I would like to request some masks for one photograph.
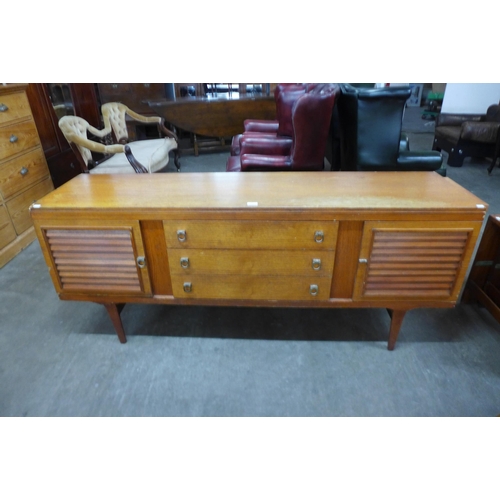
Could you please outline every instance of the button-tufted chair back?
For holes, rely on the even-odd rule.
[[[77,116],[63,116],[58,123],[60,129],[68,142],[80,157],[82,170],[87,172],[89,164],[93,161],[91,151],[107,154],[112,154],[124,151],[122,145],[111,146],[107,146],[88,139],[88,132],[97,137],[103,138],[112,131],[108,126],[101,130],[95,128],[82,118]]]

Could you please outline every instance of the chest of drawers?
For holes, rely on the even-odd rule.
[[[80,175],[40,200],[31,210],[39,240],[56,290],[61,299],[92,301],[106,305],[121,342],[126,340],[120,316],[122,305],[131,302],[165,304],[276,307],[376,307],[388,309],[392,317],[388,347],[393,350],[405,312],[420,307],[453,307],[461,291],[487,208],[485,203],[452,181],[432,172],[322,172],[224,173],[206,174],[93,176]]]
[[[0,87],[0,268],[36,238],[31,218],[29,214],[29,208],[32,203],[52,190],[53,186],[50,176],[45,157],[41,148],[38,133],[31,112],[30,106],[26,94],[26,85],[8,85]]]

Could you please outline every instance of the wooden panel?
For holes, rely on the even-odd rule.
[[[479,229],[477,225],[466,224],[456,228],[450,227],[411,227],[411,224],[403,225],[376,223],[366,223],[361,257],[369,262],[360,264],[356,286],[355,299],[369,299],[385,297],[416,298],[441,298],[445,300],[456,300]]]
[[[33,222],[30,216],[29,209],[32,203],[33,203],[54,189],[51,179],[49,177],[44,181],[35,185],[12,199],[6,204],[16,230],[17,234],[20,234],[33,225]]]
[[[330,278],[320,277],[315,278],[299,277],[264,276],[248,276],[238,275],[228,276],[198,275],[185,279],[179,275],[172,275],[173,297],[198,299],[205,298],[221,299],[276,300],[328,300],[330,285]],[[310,285],[317,285],[318,291],[316,297],[310,294]],[[190,282],[192,287],[190,292],[183,291],[185,282]]]
[[[149,272],[153,294],[158,295],[172,295],[172,288],[169,270],[169,260],[162,221],[141,221],[141,231],[144,243]]]
[[[305,249],[330,250],[335,248],[338,224],[334,222],[320,221],[292,222],[270,221],[215,221],[164,221],[165,232],[168,248],[240,248],[263,249]],[[184,242],[179,241],[177,234],[178,229],[186,232],[186,238]],[[319,243],[315,241],[315,234],[321,231],[325,237]]]
[[[3,109],[2,105],[8,108],[4,111],[0,111],[0,125],[6,124],[13,121],[31,116],[31,111],[28,100],[25,93],[16,93],[4,95],[0,97],[0,109]]]
[[[41,149],[37,149],[11,161],[0,169],[0,194],[6,199],[27,188],[41,180],[49,175],[47,164],[43,153]]]
[[[59,141],[59,136],[63,134],[58,130],[57,121],[53,107],[48,97],[46,89],[46,84],[40,83],[29,83],[27,90],[27,95],[44,153],[47,159],[61,151],[61,147]],[[63,137],[61,138],[67,143]]]
[[[352,298],[356,273],[358,264],[358,256],[360,251],[363,226],[363,221],[341,221],[339,227],[335,265],[330,296],[334,298],[343,298],[348,299]]]
[[[33,121],[26,122],[8,125],[0,129],[0,160],[4,159],[23,152],[28,149],[35,147],[39,144],[39,137],[35,125]],[[10,141],[15,139],[14,143]]]
[[[16,238],[16,233],[11,221],[9,215],[5,206],[0,204],[0,249],[3,248]]]
[[[171,274],[178,274],[186,276],[197,274],[209,274],[220,275],[233,274],[256,275],[269,275],[282,276],[291,275],[317,277],[315,276],[331,277],[334,259],[334,251],[286,251],[264,250],[226,250],[190,249],[186,250],[170,249],[169,254],[170,270]],[[187,269],[181,266],[181,258],[189,258]],[[315,265],[320,269],[313,268],[313,259],[319,259],[320,263]]]
[[[135,258],[131,231],[123,230],[112,230],[51,229],[44,231],[49,250],[55,266],[61,289],[65,291],[105,291],[117,293],[139,293],[143,290]]]
[[[47,162],[55,188],[57,188],[78,175],[82,173],[80,164],[74,152],[70,149],[69,149],[61,153],[48,158]]]

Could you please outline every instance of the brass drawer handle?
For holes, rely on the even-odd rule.
[[[184,292],[189,293],[192,291],[192,286],[191,282],[186,282],[183,284],[183,288]]]
[[[324,240],[324,235],[323,231],[316,231],[314,235],[314,238],[317,243],[322,243]]]
[[[13,143],[17,142],[18,141],[18,137],[16,135],[12,134],[10,138],[10,142]]]
[[[313,296],[317,296],[319,291],[319,289],[318,285],[314,284],[313,284],[311,285],[310,286],[310,294]]]
[[[1,103],[0,106],[0,112],[5,112],[9,110],[8,106],[3,103]]]
[[[178,229],[177,234],[178,241],[183,242],[185,242],[187,237],[186,232],[185,230],[179,230]]]
[[[20,174],[23,176],[27,175],[29,172],[28,167],[27,169],[24,165],[20,171]]]
[[[321,268],[321,259],[312,259],[312,269],[316,271],[320,270]]]
[[[180,264],[183,269],[187,269],[189,266],[189,258],[187,257],[182,257],[180,260]]]
[[[146,264],[146,260],[144,256],[141,256],[137,257],[137,264],[140,269],[145,268]]]

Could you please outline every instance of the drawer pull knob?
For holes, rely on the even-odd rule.
[[[311,285],[310,286],[310,294],[313,296],[317,296],[319,291],[319,289],[318,285],[314,284],[313,284]]]
[[[23,176],[27,175],[29,171],[24,165],[20,171],[20,174]]]
[[[187,269],[189,266],[189,258],[187,257],[182,257],[180,260],[180,264],[183,269]]]
[[[363,258],[360,258],[359,261],[359,263],[365,264],[368,263],[368,260]]]
[[[177,233],[177,237],[180,242],[185,242],[187,237],[186,232],[185,230],[178,230]]]
[[[183,288],[184,292],[189,293],[192,291],[192,286],[191,282],[186,282],[183,284]]]
[[[323,231],[316,231],[314,237],[315,241],[318,243],[322,243],[324,240],[324,235]]]
[[[317,271],[321,269],[321,259],[312,259],[312,268]]]
[[[0,103],[0,112],[5,112],[9,110],[8,106],[2,103]]]
[[[145,268],[146,264],[146,260],[144,256],[141,256],[137,257],[137,264],[140,269]]]
[[[16,135],[12,134],[10,137],[10,142],[13,143],[17,142],[18,141],[18,137]]]

